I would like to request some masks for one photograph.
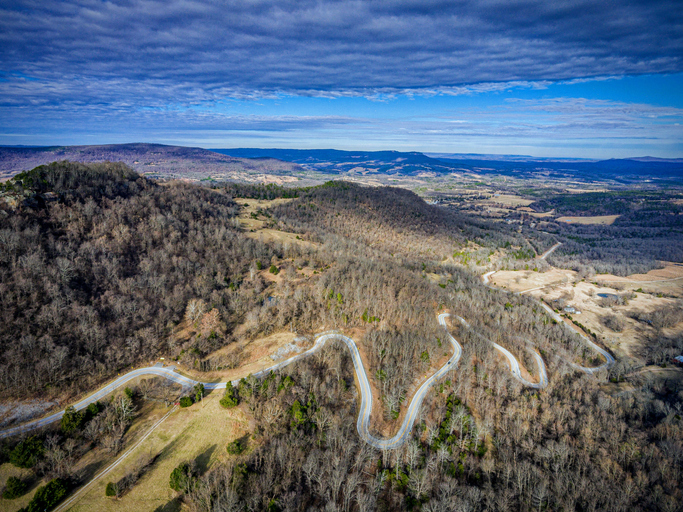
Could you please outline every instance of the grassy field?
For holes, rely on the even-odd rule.
[[[605,215],[601,216],[585,216],[587,217],[579,216],[565,216],[557,218],[557,222],[561,222],[578,224],[589,225],[611,225],[621,215]]]
[[[492,283],[501,288],[515,292],[526,292],[535,297],[550,302],[561,298],[565,299],[565,304],[575,307],[582,314],[572,316],[597,334],[600,340],[620,356],[636,357],[644,336],[650,328],[630,318],[629,312],[650,312],[676,303],[675,298],[683,295],[683,266],[671,264],[663,269],[653,270],[647,274],[622,277],[607,275],[599,275],[583,281],[574,271],[554,268],[546,272],[518,271],[498,271],[492,277]],[[616,295],[634,290],[639,290],[625,305],[608,307],[601,306],[599,293]],[[622,332],[614,332],[604,326],[601,320],[604,315],[615,314],[623,320],[624,326]],[[673,334],[680,332],[680,326],[669,333]]]
[[[245,230],[247,235],[252,238],[267,242],[293,243],[309,247],[317,247],[315,243],[302,240],[295,234],[264,227],[267,219],[265,215],[256,213],[260,210],[264,210],[271,207],[286,203],[293,199],[285,198],[270,200],[263,200],[244,198],[235,198],[235,201],[241,206],[238,218],[241,228]]]
[[[75,512],[110,511],[153,511],[160,507],[165,511],[180,510],[180,504],[175,493],[169,486],[169,477],[174,468],[184,461],[195,460],[200,471],[204,472],[220,459],[230,457],[226,451],[226,445],[235,439],[244,435],[251,430],[248,417],[240,408],[225,410],[218,405],[222,393],[216,392],[204,399],[204,404],[196,404],[186,409],[180,409],[169,417],[149,438],[118,467],[103,479],[96,482],[86,494],[69,509]],[[105,488],[108,482],[116,482],[124,476],[140,457],[146,455],[156,457],[152,465],[131,490],[118,500],[105,497]]]
[[[533,203],[533,200],[526,199],[519,196],[512,195],[506,194],[498,194],[500,195],[495,195],[489,199],[482,201],[482,203],[497,204],[501,204],[513,208],[520,206],[527,206]]]
[[[624,277],[607,274],[595,276],[594,280],[606,286],[616,287],[626,290],[632,290],[641,289],[646,293],[657,295],[660,294],[671,297],[683,298],[683,264],[671,263],[664,262],[664,268],[652,270],[645,274],[636,274]]]
[[[29,484],[28,492],[22,496],[13,500],[7,500],[0,498],[0,511],[14,512],[25,506],[30,502],[38,487],[47,483],[40,480],[32,480],[33,474],[31,470],[18,468],[9,463],[0,464],[0,488],[4,488],[8,478],[13,476],[23,480]]]

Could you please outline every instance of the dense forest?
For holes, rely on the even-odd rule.
[[[552,255],[550,262],[556,266],[578,270],[588,273],[611,273],[623,276],[636,273],[644,273],[658,266],[658,260],[678,262],[683,262],[683,209],[680,192],[663,190],[634,190],[628,191],[597,192],[578,194],[563,194],[537,201],[530,206],[537,211],[555,210],[557,216],[619,215],[612,225],[588,225],[556,223],[554,237],[564,245]]]
[[[487,249],[486,254],[498,248],[515,246],[535,258],[535,252],[531,245],[517,233],[502,226],[425,203],[414,193],[405,189],[385,187],[367,187],[345,182],[331,182],[327,186],[317,187],[300,196],[298,200],[273,208],[274,221],[279,228],[303,233],[312,238],[321,241],[331,234],[354,240],[361,244],[379,248],[393,255],[401,255],[409,258],[442,261],[464,247],[471,241]]]
[[[172,332],[184,318],[190,300],[201,304],[198,321],[215,309],[213,319],[217,327],[207,326],[192,343],[203,354],[229,341],[231,326],[262,300],[258,294],[264,286],[255,280],[243,280],[256,260],[269,262],[280,250],[239,235],[233,220],[237,210],[231,198],[208,189],[177,183],[161,186],[143,178],[121,164],[52,164],[18,176],[5,188],[21,189],[25,206],[7,213],[0,230],[0,310],[2,315],[0,381],[4,393],[22,395],[47,388],[58,392],[69,386],[87,387],[134,363],[174,350]]]
[[[234,341],[238,326],[245,337],[287,329],[309,335],[331,328],[352,331],[368,362],[367,370],[384,413],[372,420],[371,432],[395,432],[416,380],[447,353],[436,315],[447,310],[468,320],[470,329],[453,320],[449,329],[464,348],[461,362],[427,396],[409,439],[400,449],[381,452],[362,442],[355,429],[359,398],[347,349],[339,343],[259,381],[252,377],[226,394],[224,405],[240,407],[254,418],[254,432],[227,447],[231,457],[200,475],[190,462],[179,469],[174,481],[187,506],[196,511],[289,510],[557,511],[679,511],[683,462],[682,389],[679,382],[655,383],[637,375],[629,377],[633,390],[610,396],[601,384],[624,377],[629,362],[620,360],[612,370],[592,376],[576,371],[570,363],[592,366],[601,362],[576,335],[554,323],[533,299],[486,288],[475,274],[445,258],[473,241],[489,250],[510,248],[534,255],[540,248],[513,234],[427,204],[409,191],[335,183],[296,192],[248,186],[217,189],[180,183],[156,184],[120,164],[81,164],[61,162],[23,173],[3,187],[0,239],[0,386],[7,397],[70,395],[91,388],[126,367],[165,355],[179,358],[201,370],[223,365],[212,353]],[[60,426],[2,444],[0,456],[53,481],[56,491],[81,483],[72,463],[95,445],[115,453],[140,401],[160,384],[147,382],[81,414],[70,410]],[[270,225],[315,242],[316,246],[267,243],[247,237],[236,219],[240,206],[232,197],[272,197],[288,193],[293,200],[268,211]],[[507,347],[535,379],[539,376],[528,349],[539,351],[548,367],[549,386],[539,391],[522,387],[489,340]],[[112,493],[132,485],[150,461],[143,461]],[[678,342],[663,335],[657,341],[663,351]],[[668,325],[669,312],[645,320]],[[272,264],[279,272],[277,281],[264,275]],[[170,388],[155,392],[171,398],[176,391]]]

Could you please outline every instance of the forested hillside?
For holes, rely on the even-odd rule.
[[[229,285],[248,273],[249,267],[256,260],[268,261],[280,251],[241,236],[232,223],[236,210],[233,200],[208,189],[177,183],[163,187],[143,178],[121,164],[84,164],[56,163],[21,174],[4,187],[22,198],[23,206],[5,212],[0,235],[0,310],[2,314],[0,384],[6,393],[21,395],[49,387],[58,391],[71,385],[83,389],[130,365],[168,351],[173,330],[183,319],[190,300],[202,302],[199,318],[215,309],[214,321],[226,328],[207,328],[194,342],[203,354],[229,341],[230,327],[258,302],[258,282],[245,282],[236,290]]]
[[[380,248],[386,252],[437,261],[452,255],[455,249],[460,249],[471,240],[489,249],[513,245],[519,245],[534,254],[533,248],[521,237],[510,230],[504,230],[485,221],[470,217],[461,216],[452,211],[427,204],[413,192],[404,189],[384,187],[380,188],[366,187],[344,182],[333,182],[325,186],[312,189],[296,201],[278,207],[273,212],[281,228],[304,233],[322,240],[329,233],[355,240],[362,244]]]
[[[630,391],[608,395],[601,383],[622,377],[625,361],[595,377],[578,371],[573,365],[594,366],[602,361],[579,337],[550,319],[534,299],[484,287],[477,275],[445,258],[473,242],[491,251],[506,248],[535,252],[519,233],[509,234],[424,203],[418,196],[402,190],[335,183],[293,193],[271,187],[231,187],[216,189],[174,182],[160,186],[120,164],[81,164],[61,162],[21,174],[3,186],[0,219],[0,387],[6,397],[75,396],[136,363],[148,364],[160,356],[179,359],[197,372],[227,364],[216,352],[240,336],[251,337],[283,330],[308,335],[335,328],[353,337],[363,353],[378,406],[369,429],[377,437],[395,433],[416,385],[451,352],[436,314],[451,312],[450,330],[464,348],[460,363],[429,392],[406,443],[396,450],[378,451],[362,441],[356,430],[359,398],[348,350],[340,343],[327,345],[320,353],[258,380],[252,376],[226,393],[225,406],[240,408],[251,431],[242,441],[215,439],[226,456],[202,474],[189,463],[181,472],[184,484],[174,487],[192,511],[280,510],[567,511],[675,511],[680,508],[683,461],[682,389],[679,382],[653,383],[634,376]],[[79,417],[72,411],[60,428],[9,441],[0,451],[0,456],[33,467],[34,474],[78,485],[84,477],[72,470],[74,460],[98,445],[116,453],[133,413],[125,394]],[[240,197],[270,197],[287,193],[294,200],[262,213],[271,226],[291,232],[310,244],[264,242],[249,236],[239,225]],[[549,385],[541,390],[526,388],[512,376],[508,364],[489,342],[499,343],[515,355],[531,380],[540,378],[531,351],[538,352],[547,365]],[[463,328],[454,315],[464,317],[471,328]]]
[[[673,190],[634,190],[584,193],[580,194],[561,194],[535,202],[530,206],[537,211],[555,211],[557,216],[574,216],[613,215],[617,216],[612,225],[589,225],[558,223],[556,237],[564,243],[562,247],[552,255],[551,262],[558,266],[577,269],[582,266],[598,273],[612,273],[623,276],[636,273],[643,273],[658,266],[657,260],[683,262],[683,208],[681,191]]]

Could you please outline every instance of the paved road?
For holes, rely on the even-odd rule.
[[[85,408],[90,404],[100,400],[128,382],[137,377],[145,375],[154,375],[161,376],[184,386],[194,386],[196,382],[175,372],[172,368],[154,367],[145,367],[130,372],[118,378],[91,395],[73,405],[76,410],[81,410]],[[49,416],[1,431],[0,432],[0,438],[8,437],[20,433],[40,428],[60,420],[64,414],[63,410]],[[208,383],[204,385],[209,389],[216,389],[216,384]],[[226,384],[223,382],[222,387],[224,388]]]
[[[407,439],[424,398],[432,385],[456,367],[462,355],[462,348],[455,338],[448,331],[446,322],[447,312],[439,315],[438,320],[454,350],[453,354],[445,364],[422,384],[413,397],[410,403],[404,420],[397,434],[389,439],[376,438],[369,433],[368,427],[372,405],[372,396],[363,365],[354,342],[349,338],[345,337],[353,358],[356,373],[361,384],[361,412],[358,417],[357,428],[361,437],[374,447],[381,449],[392,449],[401,446]]]
[[[548,305],[543,302],[540,303],[544,309],[554,320],[563,325],[572,332],[579,335],[591,348],[602,355],[605,359],[605,363],[596,367],[583,367],[570,362],[572,366],[586,373],[591,374],[608,368],[615,363],[615,359],[610,353],[599,346],[582,333],[573,328],[568,324],[564,320],[561,316],[551,309]]]
[[[534,350],[528,349],[535,357],[539,371],[539,383],[530,382],[522,376],[519,363],[512,353],[500,345],[475,332],[474,334],[492,344],[492,346],[504,355],[509,362],[511,372],[515,378],[528,387],[539,389],[546,387],[548,382],[546,368],[543,360],[539,354]],[[461,317],[456,315],[455,318],[459,320],[462,325],[469,329],[472,329],[469,323]]]
[[[447,338],[453,346],[454,354],[442,367],[422,384],[415,394],[409,405],[405,419],[398,433],[390,439],[376,438],[369,433],[369,422],[372,409],[372,391],[357,346],[351,338],[335,332],[327,333],[318,336],[312,348],[302,353],[254,374],[255,377],[261,377],[287,366],[297,360],[317,352],[330,340],[339,340],[345,343],[351,354],[361,391],[361,405],[357,423],[358,434],[371,445],[381,449],[391,449],[399,446],[407,439],[422,402],[430,386],[456,366],[461,356],[462,350],[459,344],[446,330]],[[136,377],[147,375],[161,376],[186,387],[192,387],[199,382],[174,372],[173,368],[154,367],[136,369],[121,377],[74,405],[78,411],[103,398]],[[61,411],[47,417],[20,425],[0,432],[0,438],[36,429],[48,425],[61,419],[65,411]],[[226,388],[226,382],[220,383],[203,383],[206,389],[212,390]],[[445,317],[449,314],[439,314],[439,323],[446,329]],[[232,385],[238,385],[239,379],[232,381]]]
[[[339,340],[345,343],[351,354],[361,393],[361,404],[357,424],[359,435],[371,445],[381,449],[393,449],[404,443],[411,430],[420,407],[427,392],[434,382],[456,367],[462,353],[461,346],[448,331],[446,321],[447,313],[441,313],[438,318],[439,323],[443,326],[448,339],[453,347],[454,353],[446,363],[420,386],[410,403],[403,423],[397,434],[389,439],[381,439],[371,435],[368,428],[372,406],[372,394],[368,379],[357,347],[353,339],[336,332],[323,333],[317,337],[313,346],[308,350],[254,374],[255,377],[260,377],[289,365],[297,360],[317,352],[330,340]],[[136,377],[147,375],[160,376],[186,387],[192,387],[199,382],[174,372],[174,368],[167,368],[155,366],[134,370],[120,377],[74,405],[77,410],[82,410],[90,404],[103,398]],[[525,385],[534,388],[541,388],[547,385],[547,375],[545,365],[540,355],[532,350],[539,368],[539,383],[532,383],[522,377],[518,361],[507,349],[495,343],[491,342],[509,361],[512,374]],[[65,411],[60,411],[49,416],[1,431],[0,439],[48,425],[61,419]],[[574,365],[578,369],[591,374],[611,366],[615,359],[606,351],[594,343],[582,334],[578,333],[589,345],[606,359],[606,363],[593,369]],[[552,318],[571,329],[552,309],[542,302],[542,305]],[[203,383],[207,390],[224,389],[227,383]],[[482,275],[485,286],[494,289],[489,283],[489,279],[495,270]],[[463,318],[457,317],[466,327],[470,326]],[[237,386],[239,378],[231,383]]]
[[[543,259],[544,260],[553,252],[560,246],[563,244],[559,242],[558,242],[545,252],[541,255],[540,254],[539,259]]]
[[[605,363],[596,367],[585,367],[570,363],[575,368],[589,374],[593,374],[597,372],[608,368],[615,363],[615,359],[610,353],[599,346],[586,336],[566,323],[563,318],[549,307],[548,305],[541,301],[541,305],[551,318],[563,325],[574,333],[579,335],[589,346],[605,358]],[[490,277],[497,271],[490,271],[482,276],[483,284],[489,288],[494,289],[498,289],[490,284]],[[560,245],[556,244],[550,251]],[[518,292],[516,294],[520,294],[523,292]],[[548,255],[548,251],[544,254]]]

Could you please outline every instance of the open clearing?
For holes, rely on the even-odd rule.
[[[4,488],[9,477],[13,476],[21,479],[29,483],[28,492],[24,495],[13,500],[7,500],[0,498],[0,510],[10,512],[16,511],[23,507],[26,507],[33,497],[38,487],[47,483],[40,480],[31,481],[33,474],[32,470],[14,467],[11,463],[7,462],[0,465],[0,488]]]
[[[240,336],[239,340],[210,354],[210,358],[223,356],[225,360],[233,362],[234,368],[207,372],[200,372],[178,365],[178,371],[196,380],[207,382],[234,380],[257,372],[271,366],[276,362],[286,359],[304,351],[312,346],[312,342],[292,332],[280,332],[252,340],[247,340]]]
[[[626,289],[631,290],[642,289],[645,293],[660,294],[675,297],[683,297],[683,264],[677,263],[664,262],[664,268],[653,270],[645,274],[636,274],[624,277],[616,276],[609,274],[594,276],[594,280],[606,286],[611,286],[620,289]]]
[[[196,460],[200,471],[204,472],[217,461],[230,457],[226,451],[226,444],[250,431],[251,426],[247,416],[240,408],[225,410],[218,403],[223,394],[216,392],[206,397],[203,404],[196,404],[186,409],[180,409],[169,417],[149,438],[118,467],[103,479],[96,482],[86,494],[69,509],[75,512],[135,510],[134,511],[151,511],[161,507],[165,510],[180,510],[180,504],[176,499],[176,494],[169,486],[169,478],[172,471],[181,461]],[[142,455],[157,456],[151,467],[134,487],[119,500],[105,497],[105,488],[108,481],[115,482],[122,478]]]
[[[510,207],[527,206],[533,203],[535,201],[531,200],[525,199],[519,196],[504,194],[495,195],[489,199],[482,201],[482,203],[495,204],[499,204]]]
[[[603,216],[588,216],[584,217],[576,216],[565,216],[555,219],[559,222],[572,223],[576,224],[589,225],[609,225],[613,224],[616,219],[620,217],[620,215],[607,215]]]
[[[315,243],[303,240],[295,234],[265,227],[268,218],[262,213],[257,213],[261,210],[287,203],[294,199],[288,198],[283,198],[271,200],[261,200],[245,198],[234,198],[235,202],[240,206],[240,212],[238,218],[241,227],[249,237],[265,242],[294,243],[310,247],[318,246]]]
[[[234,200],[240,207],[240,212],[238,217],[241,227],[248,231],[252,229],[261,229],[265,223],[267,217],[257,214],[258,210],[262,210],[290,202],[293,199],[287,199],[283,198],[271,200],[264,200],[245,198],[234,198]]]
[[[650,333],[652,328],[629,317],[628,311],[649,312],[675,303],[674,297],[680,297],[683,290],[683,265],[670,264],[666,268],[651,271],[647,274],[622,277],[601,275],[582,281],[575,271],[553,268],[547,272],[519,271],[499,271],[491,276],[491,282],[497,287],[516,292],[524,292],[555,306],[571,306],[582,313],[569,315],[598,335],[598,340],[619,355],[637,357],[638,349]],[[602,306],[599,294],[619,295],[637,289],[644,291],[635,293],[635,298],[628,299],[625,305]],[[616,315],[623,320],[624,326],[622,332],[614,332],[603,325],[602,318],[612,314]],[[666,332],[673,335],[681,332],[683,326],[680,325]],[[657,279],[667,279],[644,284],[644,281],[653,281]],[[554,302],[560,298],[562,302]]]
[[[551,217],[555,214],[555,210],[549,210],[551,211],[541,213],[533,212],[529,212],[529,216],[530,215],[536,218],[546,218]]]
[[[576,278],[576,272],[568,270],[554,268],[546,272],[522,271],[499,271],[491,276],[491,282],[497,287],[516,292],[523,292],[542,287],[548,287],[573,282]]]

